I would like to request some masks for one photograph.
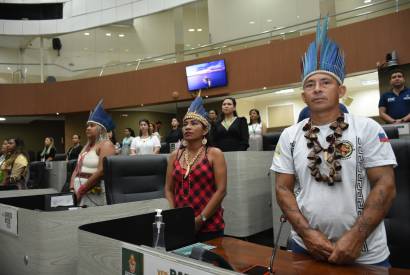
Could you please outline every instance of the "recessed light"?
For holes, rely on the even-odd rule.
[[[208,98],[210,96],[206,95],[205,98]]]
[[[91,34],[88,32],[84,32],[84,34],[85,36],[89,36]]]
[[[268,87],[263,87],[263,90],[266,90],[267,88]]]
[[[249,24],[255,24],[255,21],[249,21]]]
[[[9,67],[7,67],[7,70],[11,70],[11,68]]]
[[[106,33],[105,35],[108,37],[112,36],[111,35],[111,33]]]
[[[198,28],[197,31],[200,32],[202,31],[202,28]]]
[[[371,0],[364,0],[364,2],[365,4],[370,3],[373,1]]]
[[[266,20],[268,23],[272,22],[272,19],[268,19]]]
[[[190,28],[189,30],[188,28],[188,32],[194,32],[196,30],[194,28]]]
[[[59,116],[61,114],[58,112],[56,112],[56,115]]]
[[[284,35],[285,33],[286,32],[281,32],[280,35]]]
[[[275,94],[287,94],[295,92],[295,90],[293,89],[284,89],[282,90],[276,91]]]
[[[117,35],[119,36],[117,37],[123,38],[121,37],[125,37],[125,34],[121,33]]]
[[[295,17],[298,19],[301,17],[298,15]]]
[[[4,117],[0,117],[0,121],[5,121],[7,119]]]

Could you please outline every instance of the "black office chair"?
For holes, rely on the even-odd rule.
[[[410,246],[410,189],[409,181],[410,175],[410,163],[409,159],[410,155],[410,140],[390,140],[395,154],[398,165],[395,169],[396,197],[390,210],[385,219],[385,225],[390,253],[390,261],[393,267],[406,268],[410,268],[410,263],[408,255],[408,249]]]
[[[282,132],[270,132],[272,133],[267,133],[263,135],[263,150],[266,151],[274,151],[279,140],[281,133]]]
[[[399,137],[399,132],[397,127],[392,125],[382,125],[383,128],[386,133],[387,137],[390,139],[398,139]]]
[[[164,197],[164,188],[167,165],[167,157],[164,155],[141,155],[139,156],[111,156],[104,158],[104,180],[107,200],[107,204],[113,204],[152,199]]]
[[[27,188],[29,189],[44,188],[45,170],[45,162],[37,161],[33,161],[35,162],[30,162],[29,167],[29,177],[27,181]]]
[[[77,160],[75,159],[73,160],[71,160],[67,161],[66,173],[67,173],[65,184],[63,186],[61,192],[63,193],[70,192],[70,182],[72,174],[73,173],[75,169],[77,164]]]
[[[170,152],[170,148],[168,143],[166,142],[161,142],[160,152],[158,153],[163,154],[168,154]]]

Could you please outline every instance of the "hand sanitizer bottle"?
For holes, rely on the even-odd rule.
[[[162,215],[161,216],[162,209],[156,209],[155,211],[157,212],[155,217],[155,221],[153,224],[153,247],[161,250],[165,251],[165,236],[164,238],[165,230],[165,223],[163,222]]]

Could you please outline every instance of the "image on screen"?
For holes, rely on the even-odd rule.
[[[205,63],[188,66],[186,67],[186,71],[188,86],[188,91],[195,91],[201,89],[205,89],[223,86],[227,85],[225,62],[224,60],[218,60]]]

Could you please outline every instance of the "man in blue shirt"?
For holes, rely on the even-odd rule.
[[[410,122],[410,89],[405,87],[405,80],[403,71],[397,69],[392,71],[390,79],[390,85],[392,86],[392,90],[383,94],[380,99],[379,104],[379,114],[382,119],[387,123],[395,124],[399,123]]]
[[[298,123],[303,120],[307,118],[310,118],[310,110],[308,106],[304,107],[299,114],[298,121],[297,121]],[[339,103],[339,108],[341,112],[345,113],[349,113],[345,105]]]

